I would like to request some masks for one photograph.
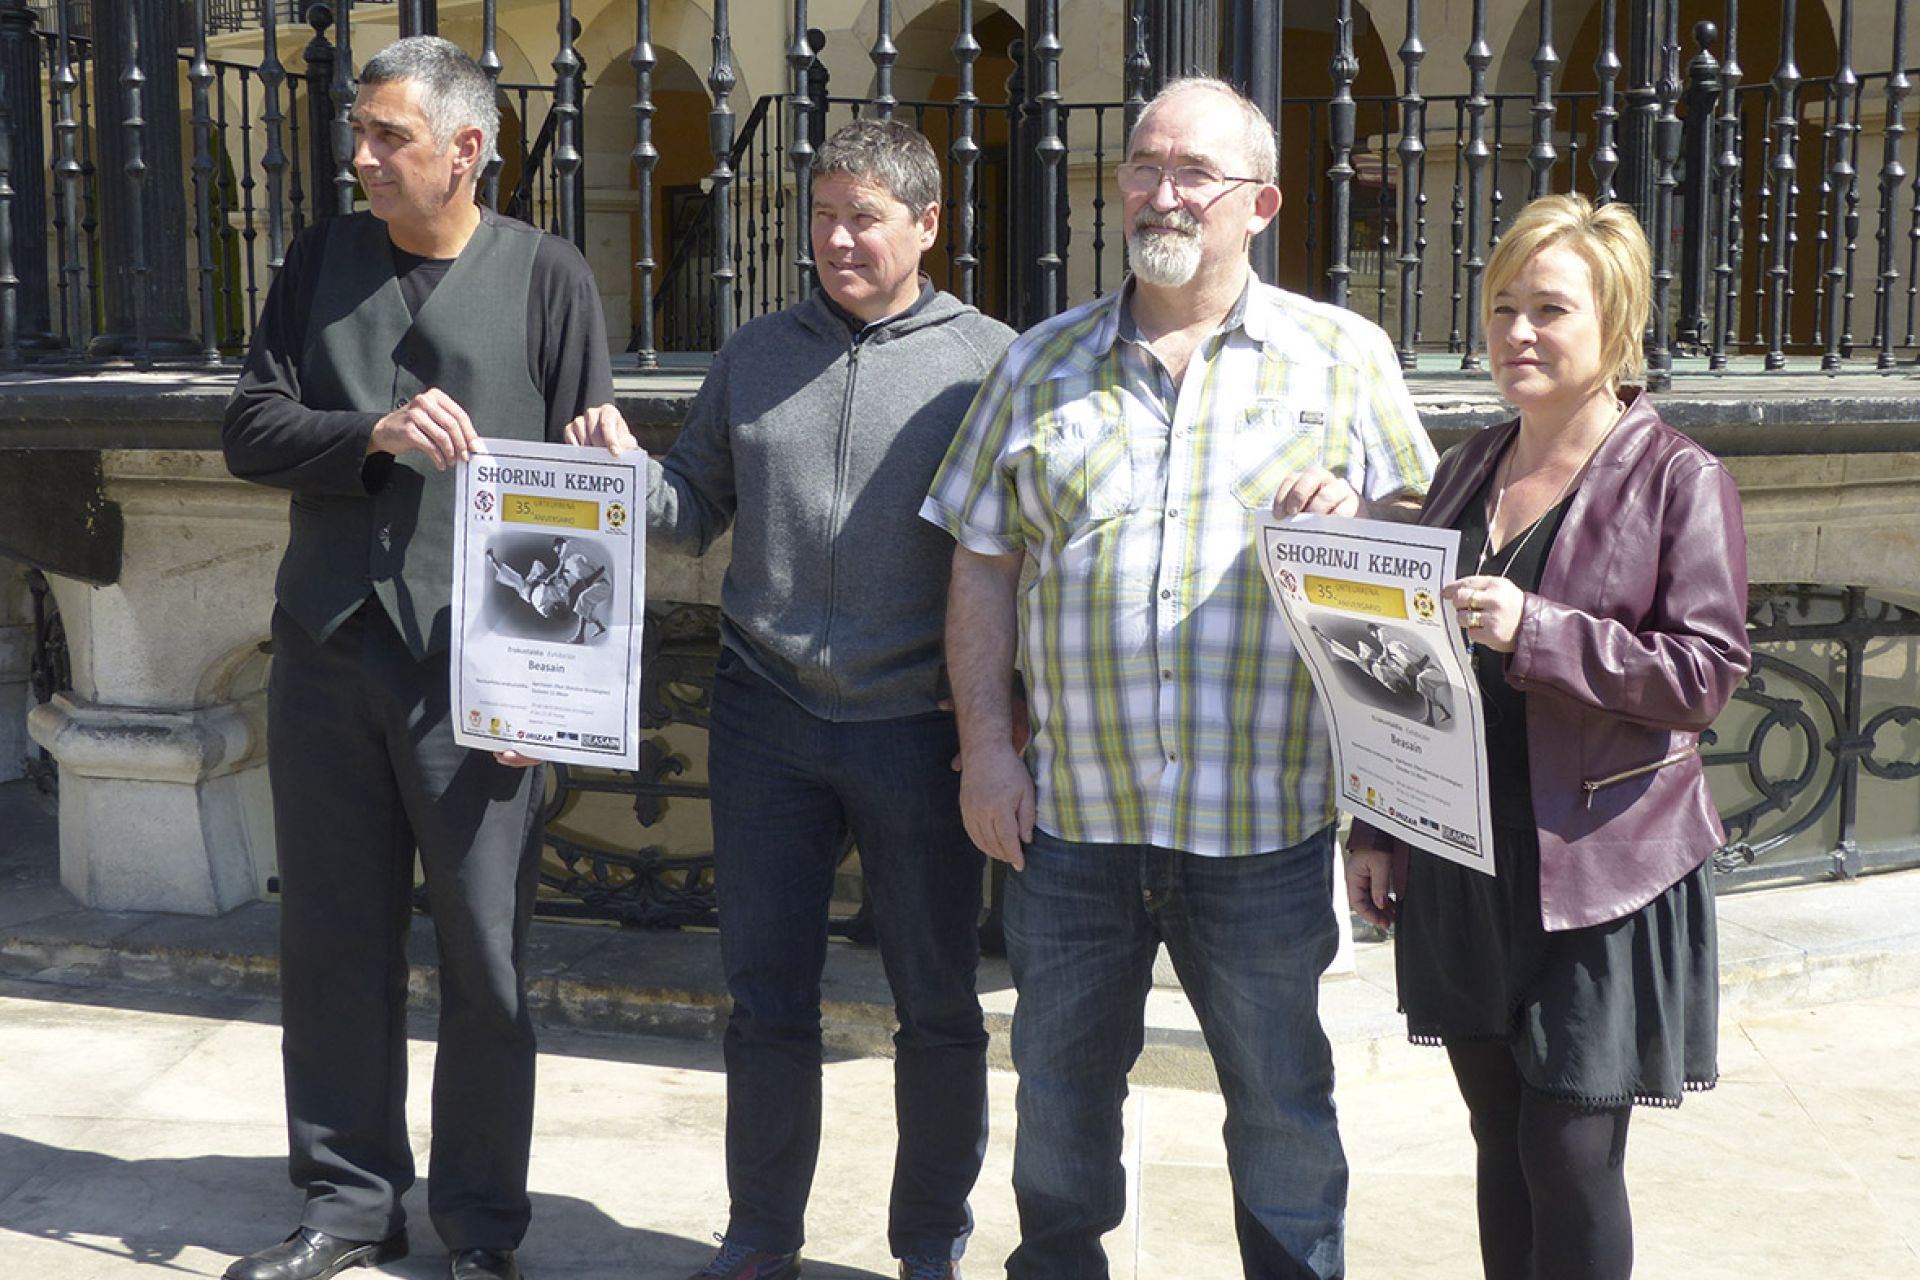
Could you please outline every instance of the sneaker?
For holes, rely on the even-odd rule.
[[[943,1257],[908,1257],[900,1261],[899,1280],[960,1280],[959,1262]]]
[[[717,1236],[720,1243],[718,1251],[705,1267],[692,1275],[689,1280],[793,1280],[800,1276],[800,1257],[798,1253],[777,1254],[753,1249]]]

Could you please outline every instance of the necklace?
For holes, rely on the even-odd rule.
[[[1546,521],[1547,516],[1564,501],[1600,446],[1607,440],[1626,411],[1626,404],[1616,398],[1616,411],[1607,429],[1598,437],[1566,479],[1553,500],[1537,519],[1499,553],[1505,562],[1496,564],[1491,571],[1496,575],[1504,578],[1533,535]],[[1493,533],[1505,495],[1511,481],[1511,464],[1518,443],[1517,439],[1500,463],[1507,479],[1497,479],[1493,503],[1487,519],[1487,530],[1474,571],[1476,577],[1488,571],[1488,562],[1492,547]]]

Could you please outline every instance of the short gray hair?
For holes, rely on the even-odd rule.
[[[419,105],[427,120],[437,147],[445,147],[459,129],[477,126],[482,134],[482,164],[493,159],[499,131],[499,113],[494,85],[484,70],[460,46],[437,36],[409,36],[393,42],[372,56],[361,69],[359,81],[363,86],[409,81],[420,85]]]
[[[890,120],[860,119],[840,128],[824,142],[811,161],[810,174],[815,178],[839,173],[878,184],[917,215],[941,199],[941,171],[932,146],[925,137],[905,124]]]
[[[1206,76],[1186,76],[1169,80],[1146,105],[1139,119],[1144,121],[1153,110],[1171,98],[1185,93],[1202,91],[1215,94],[1228,100],[1241,115],[1245,134],[1243,142],[1249,169],[1246,175],[1270,184],[1278,180],[1278,149],[1275,128],[1262,109],[1236,86],[1224,80]],[[1128,147],[1131,154],[1132,137]]]

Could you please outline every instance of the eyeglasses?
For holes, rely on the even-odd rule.
[[[1117,182],[1122,191],[1133,194],[1144,194],[1156,191],[1163,182],[1171,181],[1178,194],[1193,197],[1211,194],[1223,186],[1263,182],[1257,177],[1223,175],[1203,166],[1191,165],[1168,169],[1155,164],[1129,161],[1117,165],[1115,170]]]

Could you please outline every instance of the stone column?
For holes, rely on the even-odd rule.
[[[122,569],[114,584],[94,587],[67,576],[52,579],[68,638],[74,689],[29,714],[29,732],[59,763],[61,874],[66,889],[89,907],[219,914],[256,898],[271,867],[272,825],[265,766],[265,633],[272,602],[272,579],[285,539],[285,496],[231,479],[214,451],[109,451],[102,456],[105,497],[122,510],[125,528]]]
[[[189,320],[184,228],[190,228],[185,193],[176,53],[180,45],[178,5],[140,0],[93,0],[93,26],[96,90],[93,129],[96,143],[106,324],[88,348],[95,358],[195,358],[201,353]],[[138,118],[146,123],[134,141],[134,103],[124,76],[130,66],[130,35],[137,33],[140,72]],[[145,177],[136,182],[128,166],[137,154]]]

